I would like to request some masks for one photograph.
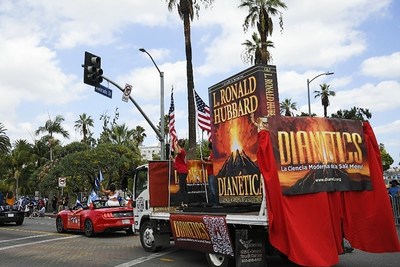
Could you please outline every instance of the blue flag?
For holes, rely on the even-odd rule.
[[[104,180],[101,170],[99,172],[99,179],[100,183]]]
[[[97,191],[101,190],[100,189],[100,181],[98,177],[95,177],[94,182],[94,189]]]
[[[87,203],[88,205],[94,201],[99,199],[99,198],[95,191],[94,192],[93,188],[88,199],[88,203]]]

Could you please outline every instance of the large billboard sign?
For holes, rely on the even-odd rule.
[[[276,67],[268,65],[256,65],[210,87],[209,92],[210,106],[212,125],[212,133],[214,160],[214,173],[217,178],[220,203],[241,202],[247,202],[256,203],[261,202],[262,196],[261,176],[257,164],[257,134],[260,127],[270,116],[279,114],[279,104],[277,82]]]
[[[352,120],[305,117],[295,117],[275,116],[268,119],[269,130],[282,191],[286,195],[290,195],[321,192],[360,190],[372,190],[366,146],[361,122]]]

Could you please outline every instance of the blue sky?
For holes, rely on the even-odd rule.
[[[82,81],[84,50],[101,56],[104,75],[123,87],[126,83],[133,85],[132,95],[154,124],[158,123],[160,112],[160,86],[159,73],[147,55],[138,50],[143,47],[151,54],[160,69],[165,75],[165,114],[169,111],[171,87],[174,87],[178,136],[184,138],[188,136],[187,121],[186,68],[183,27],[176,10],[169,12],[165,0],[143,1],[139,0],[98,1],[91,0],[1,0],[0,8],[0,122],[4,124],[12,142],[18,139],[25,139],[32,143],[35,138],[34,132],[49,119],[61,114],[65,119],[64,127],[72,134],[70,140],[63,140],[64,144],[82,138],[74,129],[74,123],[83,112],[89,114],[95,121],[94,138],[98,137],[101,130],[100,115],[106,113],[112,117],[117,106],[120,113],[119,123],[126,123],[129,127],[144,126],[147,134],[145,145],[157,145],[157,136],[132,104],[121,101],[122,93],[110,84],[113,94],[112,99],[100,95]],[[400,1],[388,0],[375,1],[365,0],[334,1],[328,0],[285,0],[288,9],[283,12],[284,30],[280,33],[278,18],[274,18],[275,30],[271,38],[275,46],[271,51],[273,59],[272,64],[277,66],[279,95],[281,101],[288,97],[298,104],[299,112],[308,112],[307,99],[307,80],[327,71],[335,72],[330,76],[321,76],[310,83],[310,91],[319,90],[319,84],[328,83],[337,96],[331,98],[328,114],[355,106],[369,109],[373,116],[370,121],[379,143],[383,143],[397,165],[400,160],[400,39]],[[199,19],[195,19],[192,24],[192,44],[195,90],[208,103],[208,87],[249,67],[240,59],[244,48],[241,43],[250,38],[253,29],[244,34],[242,26],[247,10],[238,9],[239,0],[216,0],[212,8],[201,10]],[[324,116],[320,100],[311,96],[311,110],[319,116]]]

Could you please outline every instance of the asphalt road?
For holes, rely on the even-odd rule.
[[[55,229],[55,219],[50,217],[26,219],[24,224],[20,226],[13,224],[0,226],[0,266],[14,267],[12,266],[63,266],[67,267],[71,266],[126,267],[130,266],[141,267],[154,267],[158,266],[169,267],[187,266],[194,267],[206,267],[207,263],[204,254],[199,252],[177,249],[172,246],[158,253],[147,253],[142,249],[138,235],[129,236],[124,232],[119,232],[99,235],[93,238],[88,238],[81,234],[75,233],[58,234]],[[371,254],[356,250],[349,254],[341,255],[338,267],[355,267],[400,266],[400,253]],[[288,267],[296,265],[285,262],[278,257],[267,257],[266,266]]]

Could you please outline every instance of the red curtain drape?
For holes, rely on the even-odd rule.
[[[305,266],[331,266],[337,264],[339,259],[338,254],[342,253],[342,240],[343,236],[347,238],[354,248],[369,252],[391,252],[400,251],[400,246],[392,213],[390,202],[382,176],[381,159],[378,145],[372,129],[369,123],[364,123],[363,126],[368,156],[371,180],[373,187],[372,191],[323,192],[310,194],[286,196],[282,195],[270,138],[269,131],[260,131],[259,136],[259,146],[257,154],[257,159],[260,170],[264,177],[269,221],[269,235],[271,244],[280,251],[287,255],[289,259],[297,264]]]

